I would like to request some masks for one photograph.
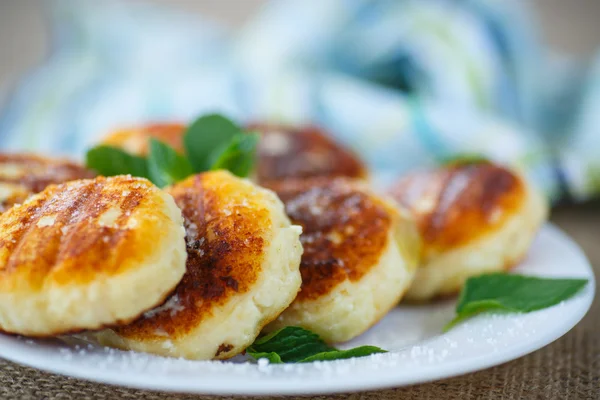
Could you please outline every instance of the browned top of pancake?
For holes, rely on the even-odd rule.
[[[0,154],[0,212],[17,203],[24,201],[30,194],[37,193],[41,191],[51,184],[61,183],[73,180],[93,177],[94,173],[80,165],[70,161],[62,159],[53,159],[30,154]]]
[[[495,229],[521,208],[526,195],[523,181],[508,169],[486,162],[466,164],[456,164],[436,169],[412,173],[403,178],[392,187],[390,194],[401,204],[407,207],[414,214],[425,245],[425,251],[436,252],[441,251],[465,244]]]
[[[264,192],[224,171],[197,174],[168,189],[182,210],[185,222],[188,259],[186,273],[172,296],[163,307],[152,311],[134,323],[116,330],[122,336],[136,340],[159,339],[167,335],[172,339],[184,335],[197,326],[206,318],[212,316],[216,308],[223,305],[233,297],[250,291],[261,273],[265,247],[268,243],[273,226],[270,215],[271,200],[267,200]]]
[[[342,176],[356,178],[363,178],[367,175],[365,167],[359,158],[348,149],[336,142],[321,129],[311,126],[297,128],[286,126],[263,124],[255,124],[247,127],[262,134],[258,149],[257,178],[259,182],[265,182],[287,178],[328,177]]]
[[[297,299],[314,299],[328,293],[345,280],[355,281],[360,279],[378,263],[380,256],[388,244],[390,231],[396,215],[382,200],[363,189],[359,183],[347,178],[315,178],[299,180],[287,180],[271,185],[285,205],[287,213],[293,223],[303,226],[301,239],[304,249],[301,261],[302,288]]]
[[[148,139],[153,138],[157,139],[169,145],[180,152],[184,152],[183,141],[183,135],[186,129],[185,125],[177,123],[155,123],[131,128],[117,131],[111,134],[104,139],[102,144],[109,145],[121,148],[133,154],[144,156],[148,154]]]
[[[157,188],[147,180],[122,176],[118,177],[74,181],[59,185],[52,185],[29,199],[23,205],[13,207],[0,216],[0,291],[26,290],[33,291],[54,285],[86,284],[120,273],[130,268],[138,268],[146,258],[149,243],[158,243],[164,239],[166,226],[173,223],[161,210],[165,209],[164,200]]]

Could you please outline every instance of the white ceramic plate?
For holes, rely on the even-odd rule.
[[[112,384],[155,390],[213,394],[241,394],[245,395],[333,393],[401,386],[445,378],[483,369],[515,359],[543,347],[563,335],[579,322],[591,305],[595,288],[592,270],[581,250],[565,235],[552,226],[546,226],[541,232],[525,261],[516,270],[521,273],[544,276],[589,278],[590,282],[583,291],[574,298],[554,307],[528,314],[516,315],[479,316],[458,326],[446,334],[441,333],[442,328],[454,315],[454,301],[425,306],[401,306],[387,315],[385,319],[359,338],[345,345],[348,347],[365,344],[377,345],[391,352],[357,359],[290,365],[261,365],[245,362],[194,362],[178,359],[169,359],[131,352],[124,352],[101,347],[76,339],[65,342],[58,339],[43,341],[0,335],[0,356],[33,367],[65,375]]]

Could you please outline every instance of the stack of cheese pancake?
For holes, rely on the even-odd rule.
[[[100,343],[118,348],[191,359],[227,359],[243,352],[262,333],[288,326],[301,326],[314,332],[330,343],[345,342],[368,330],[403,299],[424,301],[458,292],[468,277],[485,272],[508,269],[524,257],[548,210],[545,201],[518,172],[487,162],[448,165],[403,176],[383,195],[369,188],[367,168],[358,157],[318,128],[253,123],[251,129],[261,134],[253,180],[241,179],[221,170],[197,174],[162,190],[145,179],[128,176],[101,177],[73,162],[20,154],[0,155],[0,332],[37,337],[55,336],[90,331]],[[104,143],[141,156],[148,153],[148,137],[158,138],[181,152],[184,125],[167,123],[128,129],[108,135]]]

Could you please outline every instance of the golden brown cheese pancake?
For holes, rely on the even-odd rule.
[[[467,278],[484,273],[509,269],[525,256],[539,227],[547,218],[548,206],[544,198],[520,175],[506,168],[487,162],[478,162],[467,164],[458,163],[435,169],[412,173],[400,179],[390,190],[391,196],[413,213],[417,221],[424,245],[421,265],[406,298],[416,302],[457,293],[462,287]]]
[[[272,186],[285,204],[287,213],[294,223],[302,226],[301,242],[304,248],[300,269],[302,276],[302,288],[295,301],[279,318],[267,327],[267,332],[287,326],[301,326],[318,334],[325,340],[332,343],[350,340],[365,331],[379,320],[396,305],[410,285],[418,262],[417,258],[420,251],[420,241],[417,229],[410,216],[385,199],[374,195],[360,182],[345,178],[320,178],[304,180],[283,181]]]
[[[277,317],[296,298],[301,282],[299,266],[302,249],[299,238],[301,228],[291,225],[278,198],[270,191],[258,187],[246,180],[236,178],[224,170],[192,176],[168,189],[183,212],[187,232],[186,239],[188,256],[186,273],[172,296],[161,306],[145,314],[142,318],[127,326],[104,332],[98,335],[101,343],[120,348],[191,359],[227,359],[244,351],[255,339],[265,325]]]
[[[315,126],[295,127],[281,125],[255,124],[247,126],[249,130],[253,130],[261,133],[261,140],[258,147],[257,182],[262,183],[290,178],[335,177],[366,178],[367,172],[366,167],[356,155],[335,141],[325,132]]]
[[[94,173],[75,163],[64,159],[55,159],[28,154],[10,154],[0,153],[0,213],[17,204],[22,202],[32,194],[40,192],[49,185],[61,183],[73,180],[93,177]]]
[[[355,178],[367,178],[367,172],[366,167],[356,155],[335,141],[323,131],[315,127],[306,127],[296,128],[288,126],[263,124],[248,125],[247,129],[261,133],[261,139],[258,146],[257,155],[256,179],[260,183],[288,178],[300,178],[324,176],[330,177],[343,176]],[[170,145],[178,151],[183,152],[183,144],[182,140],[185,129],[184,125],[163,123],[144,126],[116,132],[108,136],[102,143],[121,148],[133,154],[145,156],[148,151],[148,139],[152,137],[160,140]]]
[[[74,181],[59,185],[53,185],[0,215],[0,331],[31,336],[49,336],[129,322],[162,302],[180,281],[185,271],[185,253],[183,219],[171,196],[161,191],[145,179],[118,176]]]

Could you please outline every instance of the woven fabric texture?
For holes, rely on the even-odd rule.
[[[600,303],[597,295],[591,310],[582,322],[569,333],[554,343],[530,355],[497,367],[456,378],[404,388],[340,395],[312,397],[318,399],[350,399],[354,400],[423,399],[435,400],[466,399],[600,399]],[[0,399],[29,399],[34,400],[49,399],[91,399],[200,400],[217,399],[215,396],[184,395],[145,391],[102,385],[42,372],[0,360]],[[600,233],[600,205],[590,205],[585,207],[558,209],[554,215],[554,221],[565,230],[584,248],[594,267],[596,276],[600,275],[600,248],[597,243]]]

